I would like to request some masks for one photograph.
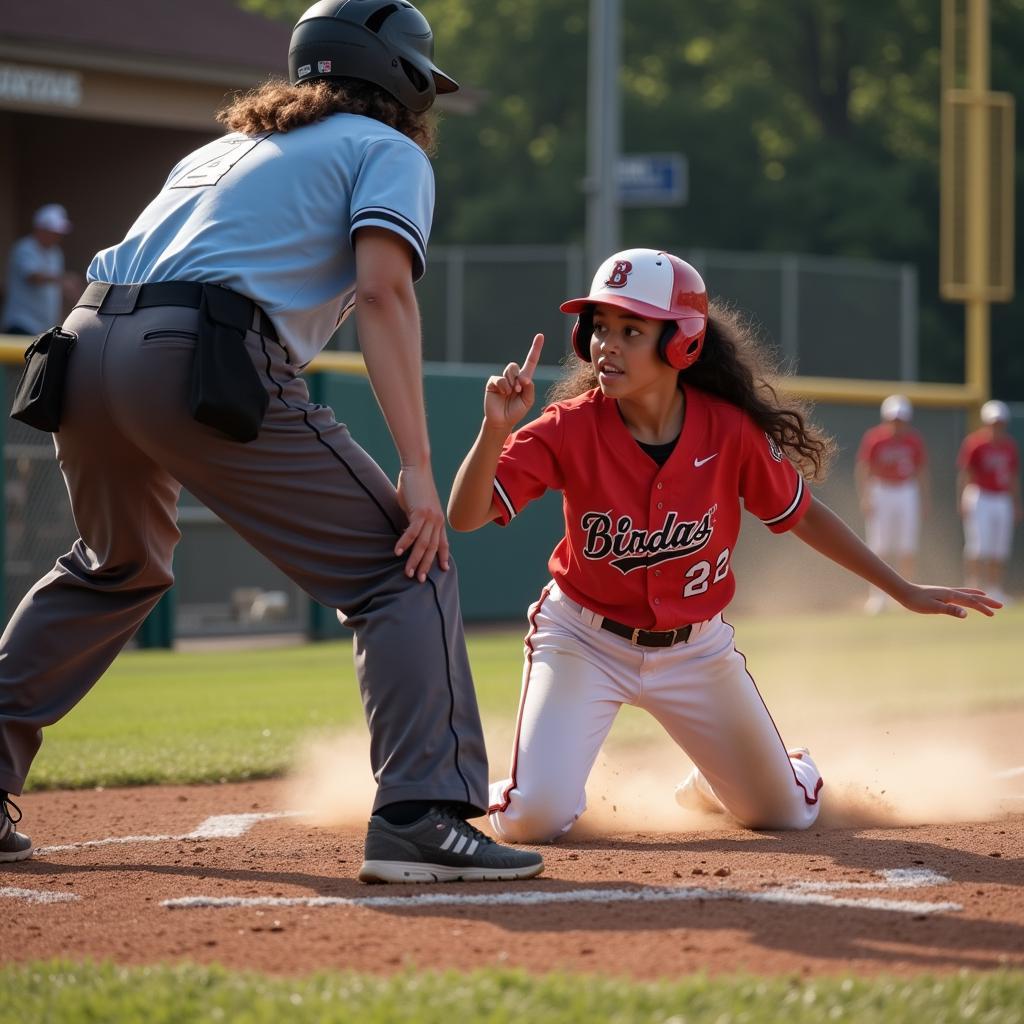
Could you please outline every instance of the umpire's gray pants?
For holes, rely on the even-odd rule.
[[[41,742],[41,729],[59,720],[91,689],[172,582],[172,553],[177,542],[176,503],[183,485],[315,599],[342,612],[355,632],[355,659],[371,741],[372,770],[379,786],[374,807],[405,800],[459,802],[482,814],[487,805],[487,765],[479,716],[465,647],[454,564],[447,574],[434,567],[423,584],[404,576],[404,560],[392,552],[406,521],[389,479],[327,407],[311,404],[305,383],[288,363],[284,346],[249,330],[246,343],[271,399],[259,437],[248,445],[235,442],[192,420],[187,407],[189,371],[197,331],[198,311],[176,307],[142,308],[129,315],[103,315],[80,306],[65,324],[80,337],[70,361],[62,425],[54,440],[80,537],[23,599],[0,640],[0,788],[18,795]]]

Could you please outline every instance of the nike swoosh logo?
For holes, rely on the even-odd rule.
[[[701,459],[695,458],[693,464],[695,468],[698,468],[710,461],[716,457],[718,453],[715,453],[705,458]]]

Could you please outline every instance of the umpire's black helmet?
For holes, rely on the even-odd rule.
[[[293,29],[289,53],[289,76],[292,83],[344,77],[363,80],[379,86],[412,111],[421,113],[430,107],[438,93],[450,93],[458,90],[458,84],[433,64],[433,38],[429,23],[408,0],[320,0],[305,12]]]

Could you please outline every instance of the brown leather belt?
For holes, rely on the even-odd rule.
[[[663,631],[655,631],[631,627],[604,617],[601,624],[601,628],[629,640],[635,646],[654,648],[666,648],[689,640],[693,627],[691,623],[673,630]]]

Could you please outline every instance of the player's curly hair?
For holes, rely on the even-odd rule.
[[[269,131],[286,132],[323,119],[333,113],[351,113],[369,117],[388,125],[411,139],[431,156],[436,148],[436,116],[433,112],[414,113],[385,91],[372,84],[358,79],[337,78],[293,85],[282,79],[275,79],[236,97],[216,114],[216,118],[230,130],[251,134]]]
[[[810,421],[810,406],[799,399],[788,398],[783,406],[773,382],[783,378],[774,355],[759,341],[756,329],[742,314],[720,301],[712,300],[709,304],[708,322],[701,355],[697,362],[679,374],[680,380],[709,394],[717,396],[744,410],[782,448],[804,476],[812,480],[823,480],[836,453],[835,440]],[[570,354],[565,360],[566,374],[551,387],[546,402],[567,401],[599,386],[596,372],[592,364]]]

